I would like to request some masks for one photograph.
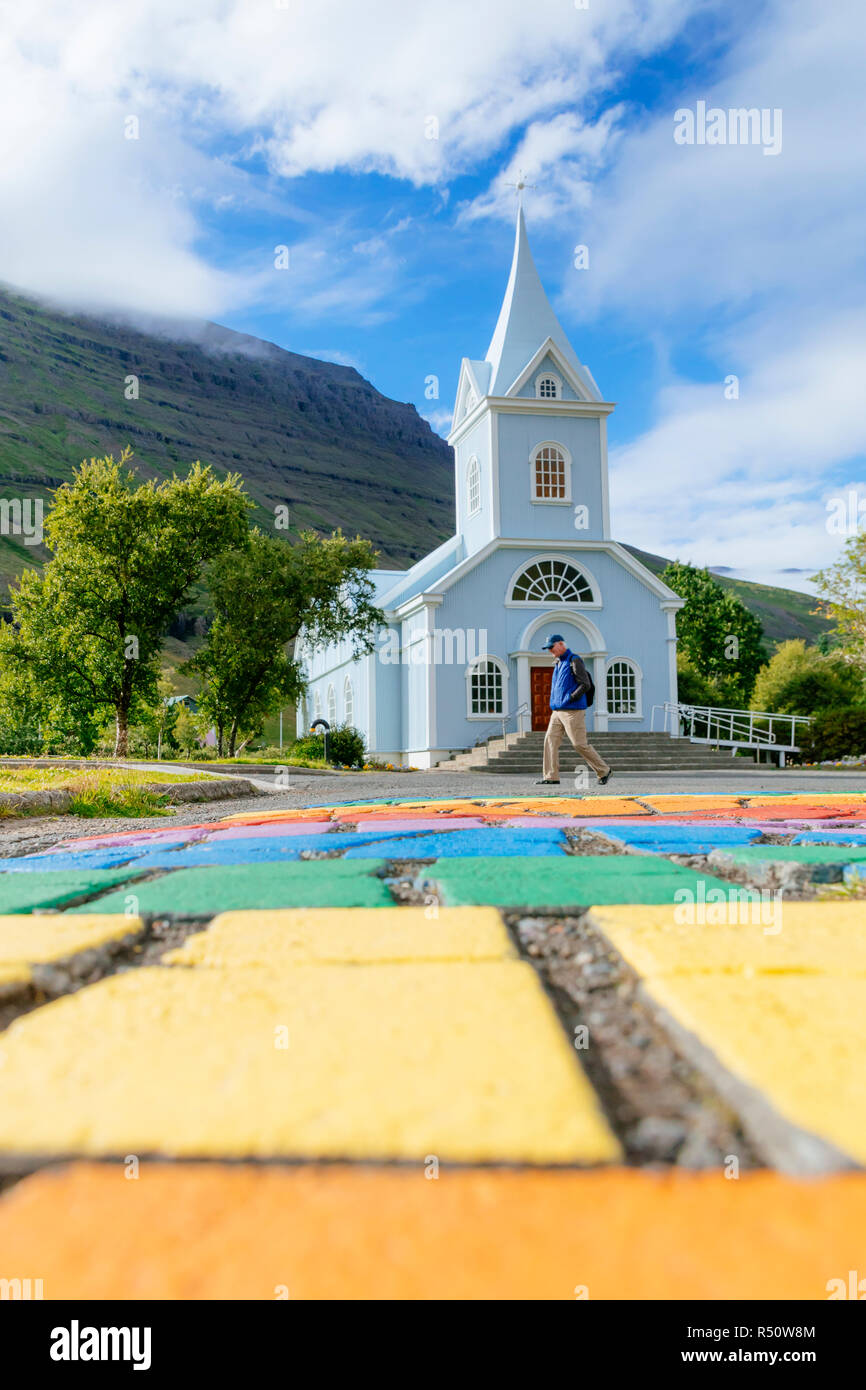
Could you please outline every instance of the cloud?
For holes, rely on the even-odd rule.
[[[301,355],[354,368],[359,374],[364,375],[365,371],[363,363],[358,358],[337,349],[327,348],[298,348],[297,350]]]
[[[31,0],[5,12],[0,54],[4,77],[0,98],[0,277],[28,289],[91,308],[111,304],[177,314],[216,314],[254,301],[261,288],[256,266],[216,266],[206,253],[203,232],[209,218],[228,216],[284,189],[283,180],[323,171],[375,172],[438,188],[500,148],[518,130],[604,83],[611,59],[650,52],[676,32],[692,11],[694,0],[612,0],[583,12],[560,0],[481,0],[468,10],[457,0],[406,9],[403,0],[317,0],[317,4],[254,0],[145,0],[131,7],[107,0]],[[139,122],[138,139],[124,138],[130,115]],[[326,287],[318,306],[324,313],[332,303]],[[527,156],[541,135],[528,135]]]
[[[446,438],[450,430],[453,414],[452,409],[439,409],[439,410],[428,412],[419,412],[435,432]]]
[[[719,310],[727,317],[792,292],[798,302],[820,303],[831,289],[837,295],[844,276],[862,272],[866,239],[866,168],[856,133],[866,125],[866,87],[862,80],[866,43],[860,0],[841,0],[817,10],[810,0],[773,0],[725,56],[724,69],[712,84],[687,76],[671,92],[669,109],[631,127],[612,167],[596,186],[584,231],[592,252],[592,273],[565,287],[566,302],[582,317],[615,309],[629,317]],[[766,157],[760,144],[678,145],[673,139],[676,109],[694,109],[698,101],[727,110],[743,107],[782,111],[782,146],[778,156]]]
[[[561,112],[549,119],[530,124],[503,172],[487,191],[461,210],[460,221],[469,222],[493,216],[511,222],[514,216],[514,187],[522,180],[531,191],[531,212],[533,225],[570,215],[574,210],[588,208],[592,195],[592,177],[604,163],[612,159],[622,133],[620,126],[626,108],[619,104],[608,109],[594,122],[586,122],[574,111]]]
[[[727,565],[740,572],[782,572],[794,558],[807,575],[837,558],[841,540],[828,524],[828,501],[856,487],[866,497],[866,468],[857,483],[853,461],[866,452],[866,419],[862,407],[862,383],[866,374],[866,311],[852,310],[829,316],[813,338],[780,346],[771,357],[761,351],[762,336],[753,344],[739,344],[746,365],[739,378],[737,398],[727,398],[722,378],[714,384],[674,381],[660,394],[657,423],[633,441],[611,451],[611,491],[615,533],[642,547],[704,564]]]
[[[595,148],[580,146],[581,127],[572,125],[576,146],[569,152],[563,122],[547,121],[549,194],[553,219],[569,209],[560,178],[561,161],[572,164],[579,237],[590,247],[590,269],[567,277],[558,300],[564,315],[603,323],[606,336],[644,337],[653,350],[656,392],[651,423],[639,436],[610,453],[615,533],[644,548],[785,580],[793,555],[806,576],[837,556],[841,539],[827,529],[826,501],[844,479],[866,477],[866,434],[862,406],[866,353],[866,294],[862,285],[866,236],[866,172],[856,135],[866,124],[866,38],[858,0],[817,9],[807,0],[772,0],[730,44],[711,83],[684,72],[669,89],[669,107],[647,115],[630,110],[599,128]],[[782,110],[782,152],[767,158],[759,145],[681,146],[673,138],[675,112],[702,101],[709,107]],[[730,373],[740,377],[739,399],[725,400],[722,383]],[[808,588],[802,576],[789,574],[787,583]]]

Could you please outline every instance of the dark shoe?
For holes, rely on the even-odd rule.
[[[598,778],[598,785],[606,785],[612,775],[612,769],[609,769],[607,773],[603,776]]]
[[[535,785],[559,785],[559,779],[540,779],[536,781]]]

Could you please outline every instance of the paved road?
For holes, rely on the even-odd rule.
[[[634,795],[652,792],[708,793],[739,789],[780,792],[815,791],[820,792],[866,790],[866,772],[810,772],[756,768],[743,774],[742,770],[718,772],[635,774],[614,776],[606,788],[575,789],[572,779],[565,777],[558,788],[536,786],[536,777],[466,772],[337,773],[327,778],[311,778],[298,769],[287,768],[278,774],[255,772],[256,786],[286,794],[287,805],[383,796],[440,798],[444,797],[574,795],[604,796],[613,794]]]

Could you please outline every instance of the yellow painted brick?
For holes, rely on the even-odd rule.
[[[846,976],[866,976],[866,909],[856,901],[835,903],[785,902],[774,908],[773,920],[748,922],[752,907],[740,904],[731,909],[746,919],[740,924],[684,925],[676,921],[677,906],[599,906],[591,908],[591,920],[640,976],[719,972],[749,975],[756,973],[801,973]]]
[[[20,915],[0,916],[0,967],[44,963],[64,959],[81,951],[135,934],[141,930],[142,923],[139,917],[104,914],[81,914],[73,917],[57,914]]]
[[[0,1071],[0,1149],[13,1152],[83,1154],[163,1153],[176,1155],[401,1157],[422,1163],[428,1153],[450,1159],[590,1163],[618,1158],[619,1148],[533,970],[523,962],[495,963],[298,967],[276,974],[264,967],[230,971],[148,968],[113,976],[14,1022],[4,1037],[5,1064]]]
[[[0,963],[0,990],[12,986],[27,985],[31,979],[31,972],[28,966],[19,962],[12,963]]]
[[[436,917],[429,916],[427,907],[407,906],[394,908],[237,911],[218,915],[207,930],[188,938],[182,947],[164,956],[163,963],[217,967],[254,966],[278,967],[321,963],[371,963],[423,961],[478,961],[513,958],[516,954],[497,910],[486,907],[439,908]]]
[[[866,1070],[863,1065],[866,1010],[866,979],[811,975],[757,975],[751,978],[725,977],[723,985],[718,974],[653,976],[647,986],[654,998],[708,1047],[731,1072],[753,1086],[790,1122],[826,1140],[861,1163],[866,1163]]]

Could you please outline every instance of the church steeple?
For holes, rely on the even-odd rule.
[[[549,338],[580,382],[590,399],[601,398],[592,376],[579,361],[547,298],[530,250],[522,206],[518,210],[514,251],[508,283],[497,323],[485,359],[491,368],[487,393],[498,397],[505,394],[545,341]]]

